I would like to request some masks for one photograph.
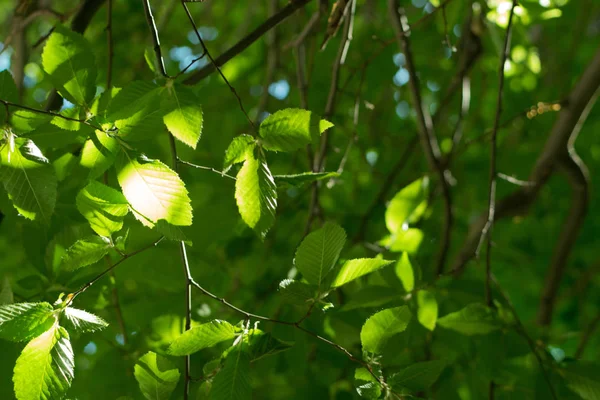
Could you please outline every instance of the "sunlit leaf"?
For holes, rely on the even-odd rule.
[[[369,371],[365,368],[356,368],[354,377],[356,381],[356,389],[359,395],[364,398],[369,399],[378,399],[381,395],[381,386]]]
[[[64,271],[73,271],[78,269],[95,263],[108,253],[112,245],[108,239],[98,236],[92,236],[78,240],[70,247],[67,250],[60,265],[60,269]]]
[[[415,281],[415,275],[413,267],[408,255],[405,251],[398,261],[395,267],[395,272],[397,276],[400,280],[406,292],[410,292],[413,290]]]
[[[392,308],[381,311],[371,316],[362,327],[360,336],[362,345],[364,350],[375,353],[380,353],[389,339],[396,334],[404,331],[411,319],[412,315],[407,305],[399,307]]]
[[[108,326],[108,323],[99,317],[86,311],[70,307],[66,307],[62,314],[65,320],[66,324],[65,326],[78,332],[94,332],[102,329]]]
[[[89,169],[89,178],[94,179],[103,174],[109,167],[113,165],[120,148],[120,146],[117,140],[103,132],[95,131],[85,143],[82,151],[80,164],[84,167]]]
[[[394,262],[377,258],[367,259],[363,258],[361,259],[355,259],[346,261],[341,268],[336,277],[331,287],[339,287],[353,280],[377,270],[393,263]]]
[[[317,137],[326,130],[334,125],[328,121],[320,119],[317,115],[307,110],[290,108],[278,111],[264,119],[259,128],[259,134],[264,148],[268,150],[281,151],[292,151],[311,143],[313,137]]]
[[[424,233],[420,229],[414,228],[409,228],[406,230],[400,230],[394,234],[386,236],[380,241],[380,245],[384,246],[393,252],[406,252],[410,254],[415,254],[418,250],[424,237]]]
[[[89,107],[96,92],[96,64],[94,55],[88,42],[80,35],[59,24],[54,27],[54,31],[47,40],[42,56],[42,64],[45,71],[54,85],[62,96],[75,104]]]
[[[203,120],[202,110],[198,96],[188,87],[178,84],[167,85],[166,90],[162,93],[160,106],[162,110],[164,123],[171,134],[176,138],[187,145],[195,149],[198,141],[201,135]]]
[[[0,338],[17,342],[30,340],[49,329],[56,321],[53,308],[49,303],[43,302],[41,303],[20,303],[4,305],[0,306]]]
[[[234,164],[244,162],[247,156],[251,155],[253,150],[255,146],[255,139],[249,135],[244,134],[234,138],[228,147],[226,151],[223,166],[223,172],[226,173]]]
[[[129,208],[128,202],[122,193],[114,189],[96,181],[92,181],[77,194],[76,201],[77,208],[82,215],[88,220],[92,229],[101,236],[109,237],[114,233],[122,229],[124,217],[127,215]]]
[[[17,360],[14,370],[13,380],[15,393],[17,400],[51,400],[63,398],[70,386],[74,376],[74,365],[73,352],[67,331],[56,323],[52,327],[28,343]]]
[[[320,286],[323,280],[335,265],[346,240],[346,233],[340,226],[333,223],[326,223],[323,227],[307,235],[298,248],[296,252],[294,263],[298,270],[308,282]]]
[[[420,323],[426,328],[431,331],[435,329],[437,319],[438,315],[438,305],[434,294],[431,292],[423,290],[417,291],[417,304],[418,308],[417,313],[417,318]]]
[[[185,332],[172,343],[169,348],[169,354],[181,356],[182,355],[188,355],[209,347],[211,347],[223,341],[234,339],[236,331],[235,327],[225,321],[217,320],[216,320],[197,326]]]
[[[426,210],[429,190],[429,179],[425,177],[417,180],[405,187],[396,194],[390,202],[386,210],[385,219],[388,230],[393,234],[408,229],[409,223],[413,223],[418,221]]]
[[[166,358],[153,352],[149,352],[137,360],[134,369],[134,374],[142,393],[147,400],[166,400],[170,399],[172,393],[175,389],[180,378],[180,374],[177,368]]]

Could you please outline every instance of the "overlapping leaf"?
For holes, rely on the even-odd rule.
[[[375,258],[369,259],[364,258],[360,259],[355,259],[346,261],[341,268],[332,284],[332,287],[338,287],[343,285],[362,276],[370,273],[393,263],[393,261]]]
[[[134,368],[134,373],[135,377],[138,382],[141,391],[145,398],[149,400],[166,400],[170,399],[172,393],[176,387],[180,377],[179,371],[168,359],[153,352],[148,352],[138,360]]]
[[[244,134],[234,138],[226,150],[223,167],[223,173],[227,172],[234,164],[244,162],[247,156],[251,156],[252,151],[255,146],[255,139],[249,135]]]
[[[307,173],[288,175],[275,175],[274,178],[276,183],[278,187],[283,186],[281,187],[289,186],[300,187],[308,183],[311,183],[316,181],[334,178],[341,176],[336,172],[305,172]]]
[[[107,238],[96,236],[92,236],[78,240],[71,246],[67,250],[62,259],[60,266],[61,270],[70,272],[95,263],[108,253],[112,246],[110,242]]]
[[[162,110],[164,123],[171,134],[176,138],[187,145],[195,149],[198,141],[201,135],[203,120],[202,110],[199,99],[196,95],[193,90],[180,84],[173,84],[167,86],[166,90],[162,93],[160,106]]]
[[[320,119],[317,115],[307,110],[290,108],[278,111],[265,119],[261,124],[259,128],[259,132],[264,148],[268,150],[279,151],[291,151],[296,150],[310,143],[313,137],[317,137],[326,130],[334,125],[328,121]]]
[[[300,281],[289,279],[287,279],[280,282],[278,290],[287,301],[293,304],[306,306],[310,304],[314,299],[317,294],[318,288],[316,285],[311,285]]]
[[[417,294],[417,304],[418,308],[417,313],[417,318],[420,323],[426,328],[432,332],[435,328],[436,324],[438,315],[438,305],[434,294],[430,291],[420,290]]]
[[[47,330],[56,322],[56,318],[53,312],[53,307],[48,303],[43,302],[39,303],[19,303],[0,306],[0,338],[17,342],[31,340]]]
[[[128,202],[122,193],[114,189],[96,181],[92,181],[76,195],[76,205],[79,211],[88,221],[92,229],[101,236],[109,237],[114,233],[122,229],[123,221],[129,210]]]
[[[103,174],[109,167],[113,165],[120,148],[120,146],[117,140],[103,132],[95,131],[85,143],[82,151],[80,164],[84,167],[89,169],[89,178],[94,179]]]

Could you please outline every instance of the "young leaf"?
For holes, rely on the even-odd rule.
[[[459,311],[448,314],[443,317],[438,319],[437,324],[445,328],[454,330],[466,335],[486,334],[498,329],[501,327],[501,323],[494,312],[494,311],[482,304],[476,303],[468,305]]]
[[[164,89],[149,81],[134,81],[118,92],[110,102],[109,108],[107,112],[107,120],[113,122],[118,131],[118,136],[127,139],[128,141],[145,140],[155,137],[155,133],[160,132],[163,125],[162,119],[163,113],[160,104]]]
[[[95,315],[82,310],[70,307],[64,308],[63,314],[67,326],[79,332],[92,332],[103,329],[108,326],[108,323],[101,318]]]
[[[222,370],[218,373],[214,379],[212,389],[210,395],[210,400],[242,400],[251,399],[252,395],[251,387],[250,368],[250,355],[245,351],[239,348],[229,352],[226,358]]]
[[[417,293],[417,307],[418,305],[417,317],[418,321],[426,328],[432,332],[435,328],[438,315],[438,305],[434,294],[428,291],[422,290]]]
[[[57,192],[57,181],[54,169],[38,148],[31,140],[23,139],[15,139],[17,145],[12,152],[9,145],[0,147],[0,179],[14,206],[20,214],[29,219],[42,222],[48,226],[55,207]]]
[[[16,85],[12,76],[9,70],[7,69],[0,72],[0,99],[14,103],[18,103],[19,100],[18,95],[18,91]],[[5,108],[3,104],[0,108],[0,127],[2,127],[7,121],[6,106]]]
[[[51,81],[61,95],[72,103],[89,108],[96,91],[96,64],[94,55],[89,44],[80,34],[76,33],[61,25],[57,25],[47,41],[42,54],[42,63],[44,71],[49,75]]]
[[[110,242],[107,238],[96,236],[91,236],[84,239],[77,240],[72,246],[68,248],[62,259],[60,266],[61,270],[70,272],[95,263],[108,253],[112,246]]]
[[[166,400],[170,399],[172,393],[176,387],[180,377],[180,372],[168,359],[153,352],[148,352],[138,360],[134,368],[134,374],[142,393],[147,400]]]
[[[388,230],[393,234],[408,228],[408,224],[416,222],[420,219],[426,210],[428,197],[429,179],[425,177],[416,180],[398,192],[390,202],[386,210],[385,219]]]
[[[238,208],[244,222],[264,239],[275,219],[275,212],[277,205],[277,195],[276,186],[270,171],[266,162],[262,155],[251,154],[247,156],[242,167],[238,173],[235,185],[235,196]]]
[[[353,280],[377,270],[394,262],[376,258],[368,259],[364,258],[362,259],[355,259],[346,261],[337,275],[331,287],[339,287]]]
[[[324,278],[333,268],[345,243],[346,237],[346,233],[340,226],[333,223],[325,223],[323,227],[307,235],[298,248],[296,252],[294,263],[296,267],[303,275],[306,280],[311,283],[320,286]]]
[[[19,303],[0,306],[0,338],[12,341],[27,341],[38,336],[47,330],[55,323],[56,319],[53,308],[49,303],[44,302],[40,303]]]
[[[387,383],[394,389],[401,389],[406,388],[413,392],[420,391],[424,391],[428,389],[436,382],[446,365],[445,361],[436,360],[431,361],[420,362],[413,364],[390,376]]]
[[[109,237],[114,233],[122,229],[123,221],[129,210],[128,202],[122,193],[114,189],[96,181],[91,181],[88,185],[79,192],[76,197],[76,205],[78,210],[88,221],[92,229],[100,236]]]
[[[397,276],[400,280],[406,292],[410,292],[413,290],[415,281],[415,276],[413,267],[409,258],[408,253],[404,252],[398,261],[395,267],[395,272]]]
[[[164,123],[171,134],[180,141],[195,149],[201,135],[203,120],[202,110],[199,99],[192,89],[180,84],[172,84],[167,86],[166,91],[162,94],[160,106],[162,110]]]
[[[268,150],[279,151],[293,151],[311,143],[313,137],[317,137],[326,130],[334,125],[328,121],[322,120],[316,115],[307,110],[290,108],[279,111],[267,117],[260,125],[259,130],[259,134],[262,139],[263,147]]]
[[[70,386],[74,376],[74,367],[73,352],[67,331],[55,322],[51,328],[28,343],[17,360],[15,365],[13,379],[15,393],[17,400],[49,400],[63,398]]]
[[[205,348],[211,347],[223,341],[234,339],[236,331],[234,326],[225,321],[217,320],[216,320],[197,326],[185,332],[173,341],[169,348],[169,354],[177,356],[188,355],[196,352]]]
[[[80,164],[84,167],[90,169],[89,178],[94,179],[103,174],[115,161],[116,156],[119,152],[120,146],[117,140],[103,132],[95,131],[90,136],[83,146]]]
[[[176,173],[160,161],[149,159],[142,154],[135,158],[124,150],[116,160],[117,178],[125,196],[133,208],[135,216],[145,225],[149,225],[146,218],[155,224],[161,218],[173,225],[180,226],[188,226],[192,224],[192,208],[188,193],[183,182]]]
[[[250,135],[242,134],[242,135],[235,137],[230,144],[227,149],[225,155],[223,168],[223,172],[226,173],[234,164],[244,162],[247,156],[252,153],[256,143],[254,138]]]
[[[289,175],[275,175],[274,178],[276,183],[278,187],[284,187],[288,186],[301,187],[305,184],[310,183],[317,181],[338,177],[341,175],[336,172],[307,172],[305,173]]]
[[[368,319],[363,326],[360,333],[361,341],[364,350],[374,353],[381,353],[389,338],[396,334],[404,331],[411,319],[411,313],[407,305],[399,307],[392,308],[381,311],[375,314]]]
[[[293,304],[304,306],[309,305],[315,298],[317,294],[318,288],[317,286],[308,284],[300,281],[290,279],[286,279],[280,282],[278,290],[287,301]]]

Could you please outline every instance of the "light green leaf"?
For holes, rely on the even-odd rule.
[[[322,120],[315,114],[307,110],[290,108],[279,111],[267,117],[261,124],[259,128],[259,134],[262,139],[263,147],[268,150],[279,151],[292,151],[311,143],[313,137],[317,137],[326,130],[334,125],[328,121]]]
[[[89,108],[96,91],[96,62],[90,45],[80,34],[76,33],[61,25],[57,25],[47,41],[42,54],[42,63],[44,71],[49,75],[51,81],[61,95],[72,103]]]
[[[0,338],[16,342],[23,341],[27,341],[38,336],[47,330],[55,323],[56,319],[53,308],[49,303],[43,302],[41,303],[19,303],[0,306]]]
[[[359,395],[364,398],[371,399],[378,399],[381,395],[381,386],[369,371],[365,368],[357,368],[355,371],[355,376],[354,376],[357,385],[356,389]]]
[[[393,263],[393,261],[391,261],[375,258],[368,259],[364,258],[360,259],[355,259],[346,261],[338,273],[331,287],[339,287],[349,282]]]
[[[501,323],[493,310],[482,304],[476,303],[468,305],[460,311],[448,314],[443,317],[438,319],[437,324],[445,328],[454,330],[466,335],[486,334],[498,329],[501,327]]]
[[[225,321],[217,320],[199,325],[185,332],[173,341],[169,348],[169,354],[177,356],[188,355],[196,352],[205,348],[211,347],[223,341],[234,339],[236,331],[234,326]]]
[[[368,319],[362,327],[360,336],[362,345],[364,350],[374,353],[381,353],[386,343],[392,336],[405,330],[412,316],[408,306],[403,306],[392,308],[381,311],[375,314]]]
[[[88,221],[92,229],[99,235],[109,237],[114,233],[122,229],[123,221],[129,210],[128,202],[122,193],[114,189],[96,181],[92,181],[76,195],[76,206],[79,211]]]
[[[164,94],[164,89],[149,81],[134,81],[119,91],[110,102],[109,108],[107,112],[107,120],[113,123],[118,130],[118,136],[126,139],[129,141],[153,139],[163,128],[163,109],[160,108],[161,99]]]
[[[429,180],[426,176],[413,182],[398,192],[390,202],[386,210],[385,219],[388,230],[393,234],[407,230],[409,223],[417,222],[423,215],[426,210],[429,190]]]
[[[270,334],[257,329],[251,329],[243,334],[243,343],[236,342],[236,345],[228,349],[223,353],[222,357],[226,357],[231,352],[238,351],[239,346],[242,346],[250,358],[250,361],[253,362],[264,357],[276,354],[286,350],[292,347],[294,343],[285,342],[278,339]]]
[[[406,230],[401,230],[391,235],[389,235],[380,241],[380,245],[384,246],[393,252],[406,252],[410,254],[413,254],[417,252],[424,237],[423,233],[420,229],[414,228],[409,228]]]
[[[277,205],[277,197],[276,186],[274,182],[273,177],[263,156],[259,154],[248,154],[248,155],[242,167],[238,173],[235,186],[235,197],[240,214],[245,223],[257,232],[263,240],[271,227],[275,219],[275,212]]]
[[[244,162],[247,156],[252,154],[256,143],[254,138],[249,135],[243,134],[234,138],[226,150],[223,167],[223,172],[226,173],[234,164]]]
[[[311,183],[316,181],[334,178],[341,176],[336,172],[305,172],[307,173],[288,175],[275,175],[274,178],[276,183],[278,187],[292,186],[296,187],[300,187],[307,183]]]
[[[108,323],[101,318],[95,315],[82,310],[70,307],[64,308],[63,314],[66,323],[66,327],[71,328],[79,332],[92,332],[103,329],[108,326]]]
[[[180,374],[178,370],[168,359],[153,352],[148,352],[138,360],[134,368],[134,374],[142,393],[147,400],[166,400],[170,399],[172,393],[175,389],[180,378]]]
[[[70,386],[74,376],[74,367],[73,352],[67,331],[55,322],[51,328],[28,343],[17,360],[15,365],[13,379],[15,393],[17,400],[51,400],[63,398]]]
[[[91,236],[84,239],[77,240],[73,245],[68,248],[62,259],[60,266],[61,270],[70,272],[95,263],[107,254],[112,246],[109,240],[106,238],[98,236]]]
[[[86,141],[82,150],[81,159],[80,164],[84,167],[90,169],[89,178],[94,179],[102,175],[114,163],[120,148],[118,141],[114,138],[109,136],[104,132],[96,131],[90,135],[89,140]]]
[[[16,131],[21,133],[26,132],[30,132],[45,124],[55,126],[50,124],[52,117],[46,114],[43,114],[21,109],[11,109],[11,125]]]
[[[406,292],[410,292],[413,290],[415,281],[415,275],[413,267],[407,252],[404,252],[398,261],[395,267],[395,272],[397,276],[400,280]]]
[[[585,361],[568,362],[559,372],[563,377],[568,387],[580,396],[585,400],[596,400],[600,399],[600,365],[596,363]]]
[[[124,194],[134,211],[134,215],[145,225],[149,225],[147,220],[155,223],[162,218],[174,226],[187,226],[192,224],[192,208],[188,193],[183,182],[176,173],[160,161],[149,159],[143,155],[135,157],[123,151],[117,159],[116,167],[118,180]]]
[[[58,116],[54,116],[50,121],[51,124],[64,130],[71,131],[79,131],[84,124],[80,122],[66,119]],[[75,106],[73,107],[64,109],[58,113],[63,116],[74,119],[84,119],[86,114],[84,109],[81,107]]]
[[[0,72],[0,99],[14,103],[18,103],[19,99],[18,92],[16,85],[10,72],[7,68],[6,70]],[[0,108],[0,129],[7,121],[6,106],[5,108],[3,104]]]
[[[307,235],[298,248],[296,252],[294,263],[296,267],[303,275],[306,280],[311,283],[320,286],[323,280],[335,265],[346,240],[346,233],[339,225],[332,223],[325,223],[323,227]]]
[[[306,306],[311,304],[317,296],[318,288],[316,285],[312,285],[299,281],[290,279],[286,279],[280,282],[278,290],[287,301],[293,304]]]
[[[394,389],[399,389],[406,388],[413,392],[420,391],[424,391],[428,389],[436,382],[446,365],[445,361],[436,360],[431,361],[419,362],[411,365],[392,375],[388,379],[388,384]]]
[[[57,181],[54,169],[38,148],[31,140],[23,139],[15,139],[16,146],[12,152],[9,145],[1,146],[0,151],[0,179],[14,206],[20,214],[29,219],[42,222],[48,226],[55,207],[57,192]]]
[[[438,315],[438,305],[434,294],[428,291],[422,290],[417,292],[417,304],[418,308],[417,315],[418,321],[426,328],[432,332],[435,328]]]
[[[172,84],[168,85],[166,90],[162,93],[160,106],[162,109],[164,123],[171,134],[180,141],[195,149],[201,134],[203,122],[203,116],[199,98],[192,89],[180,84]]]
[[[242,400],[251,399],[252,396],[250,370],[250,357],[248,353],[241,349],[237,348],[229,353],[226,358],[223,367],[213,380],[213,384],[210,396],[210,400]]]

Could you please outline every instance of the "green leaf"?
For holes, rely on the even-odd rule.
[[[92,229],[99,235],[109,237],[114,233],[122,229],[123,225],[123,221],[129,210],[128,202],[122,193],[114,189],[96,181],[92,181],[76,195],[76,206],[79,211],[88,221]]]
[[[49,303],[43,302],[41,303],[19,303],[0,306],[0,338],[16,342],[23,341],[27,341],[38,336],[47,330],[55,323],[56,319],[53,308]]]
[[[117,140],[103,132],[95,131],[90,136],[83,146],[80,164],[84,167],[89,169],[89,178],[94,179],[103,174],[109,167],[113,165],[120,148],[120,146]]]
[[[18,103],[19,101],[18,91],[15,83],[10,71],[6,69],[6,70],[0,72],[0,99],[14,103]],[[0,129],[7,121],[6,107],[2,104],[0,107]]]
[[[318,286],[308,284],[300,281],[290,279],[286,279],[280,282],[278,290],[287,301],[293,304],[306,306],[312,303],[317,296]]]
[[[134,374],[142,393],[147,400],[166,400],[170,399],[172,393],[175,389],[180,378],[180,372],[168,359],[153,352],[148,352],[138,360],[134,368]]]
[[[158,220],[154,227],[155,230],[161,234],[167,239],[177,241],[183,241],[187,243],[190,243],[187,238],[183,232],[180,228],[169,223],[162,219]]]
[[[482,304],[476,303],[468,305],[460,311],[448,314],[443,317],[438,319],[437,324],[445,328],[454,330],[466,335],[486,334],[498,329],[502,326],[494,311]]]
[[[20,214],[29,219],[42,222],[48,226],[55,207],[57,192],[57,181],[54,169],[38,148],[31,140],[23,139],[15,139],[16,146],[12,152],[9,145],[0,146],[0,179],[14,206]]]
[[[434,294],[428,291],[422,290],[417,292],[417,304],[418,308],[417,315],[418,321],[426,328],[432,332],[435,328],[438,315],[438,305]]]
[[[164,123],[171,134],[180,141],[195,149],[201,134],[203,122],[203,117],[202,110],[199,99],[192,89],[177,83],[168,85],[166,91],[162,93],[160,106],[162,109]]]
[[[431,361],[419,362],[411,365],[392,375],[388,379],[388,384],[394,389],[399,389],[406,388],[413,392],[420,391],[424,391],[428,389],[436,382],[446,365],[445,361],[436,360]]]
[[[15,365],[13,379],[15,393],[17,400],[50,400],[63,398],[70,386],[74,376],[74,367],[73,352],[67,331],[56,323],[51,328],[28,343],[17,360]]]
[[[413,182],[398,192],[391,201],[386,209],[385,218],[386,225],[390,233],[394,234],[408,229],[408,224],[417,222],[423,215],[426,210],[429,190],[429,180],[426,176]]]
[[[107,112],[107,120],[113,123],[118,130],[118,136],[129,141],[153,139],[162,130],[163,124],[163,111],[160,106],[162,96],[164,95],[164,89],[149,81],[134,81],[119,91],[110,102],[109,108]]]
[[[68,248],[62,259],[60,266],[61,270],[70,272],[95,263],[107,254],[112,246],[110,241],[106,238],[98,236],[91,236],[84,239],[77,240],[73,245]]]
[[[57,25],[47,41],[42,54],[42,63],[44,71],[49,75],[51,81],[61,95],[72,103],[89,108],[96,92],[96,62],[90,45],[80,34],[76,33],[61,25]]]
[[[406,230],[401,230],[391,235],[389,235],[380,241],[380,245],[384,246],[393,252],[406,252],[410,254],[413,254],[417,252],[424,237],[423,233],[420,229],[414,228],[409,228]]]
[[[398,261],[395,267],[395,272],[397,276],[400,280],[406,292],[410,292],[414,289],[415,277],[414,269],[410,260],[407,252],[404,252]]]
[[[371,399],[378,399],[381,395],[381,386],[377,380],[373,376],[366,368],[356,368],[354,378],[355,378],[357,385],[356,389],[359,395],[364,398]]]
[[[307,172],[305,173],[289,175],[275,175],[274,178],[276,183],[278,187],[284,187],[289,186],[300,187],[307,183],[311,183],[316,181],[334,178],[340,176],[340,174],[336,172]]]
[[[51,124],[60,128],[64,130],[71,131],[79,131],[84,124],[78,121],[69,120],[62,118],[58,116],[54,116],[50,121]],[[86,114],[84,109],[81,107],[76,106],[62,110],[58,114],[62,115],[62,116],[74,119],[84,119]]]
[[[290,108],[279,111],[267,117],[260,125],[259,130],[259,134],[262,139],[262,144],[265,149],[276,151],[292,151],[311,143],[313,137],[317,137],[326,130],[334,125],[328,121],[322,120],[315,114],[307,110]]]
[[[73,131],[65,130],[49,122],[40,125],[28,132],[21,135],[30,139],[36,143],[40,148],[61,148],[74,143],[83,143],[89,136],[93,134],[93,128],[84,124],[80,124],[80,129]]]
[[[395,261],[390,261],[377,258],[366,259],[367,258],[355,259],[346,261],[337,275],[331,287],[339,287],[349,282],[393,263]]]
[[[401,295],[399,294],[397,289],[378,285],[367,285],[349,296],[349,301],[342,306],[342,311],[348,311],[359,308],[379,307],[395,299],[398,299]]]
[[[226,173],[234,164],[244,162],[249,154],[251,155],[256,143],[255,139],[251,135],[242,134],[242,135],[235,137],[230,144],[227,149],[225,155],[223,168],[223,172]]]
[[[559,372],[563,377],[569,389],[576,393],[585,400],[596,400],[600,399],[600,365],[596,363],[584,361],[568,362],[565,367],[559,370]]]
[[[155,223],[162,218],[174,226],[187,226],[192,224],[192,208],[188,193],[183,182],[176,173],[160,161],[149,159],[142,154],[135,158],[124,150],[116,160],[117,178],[125,196],[132,207],[136,218],[146,225],[150,225],[147,220]]]
[[[247,352],[251,362],[253,362],[264,357],[276,354],[286,350],[292,347],[293,343],[284,342],[271,335],[258,329],[251,329],[243,334],[242,343],[238,342],[223,353],[222,357],[227,357],[230,352],[238,351],[239,346],[243,346],[245,351]]]
[[[14,296],[9,278],[7,277],[9,276],[4,276],[0,281],[0,306],[6,304],[12,304],[14,301]]]
[[[177,356],[188,355],[196,352],[205,348],[211,347],[223,341],[234,339],[236,331],[234,326],[225,321],[217,320],[216,320],[197,326],[185,332],[173,341],[169,348],[169,354]]]
[[[246,224],[257,232],[263,240],[274,222],[275,218],[275,212],[277,205],[277,192],[273,177],[263,156],[249,153],[242,167],[238,173],[235,186],[235,196],[239,212]]]
[[[346,233],[340,226],[330,222],[323,224],[323,227],[307,235],[298,248],[296,252],[294,263],[296,267],[303,275],[307,281],[320,287],[323,280],[335,265],[346,240]]]
[[[375,314],[368,319],[363,326],[360,333],[361,341],[364,350],[374,353],[381,353],[386,343],[392,336],[405,330],[412,316],[408,306],[403,306],[392,308],[381,311]]]
[[[222,369],[216,376],[213,381],[212,389],[210,395],[210,400],[242,400],[251,399],[252,395],[250,372],[250,357],[248,353],[241,349],[237,348],[229,353],[226,358]]]
[[[67,327],[79,332],[94,332],[102,329],[108,326],[108,323],[101,318],[95,315],[82,310],[70,307],[64,308],[63,314]]]

